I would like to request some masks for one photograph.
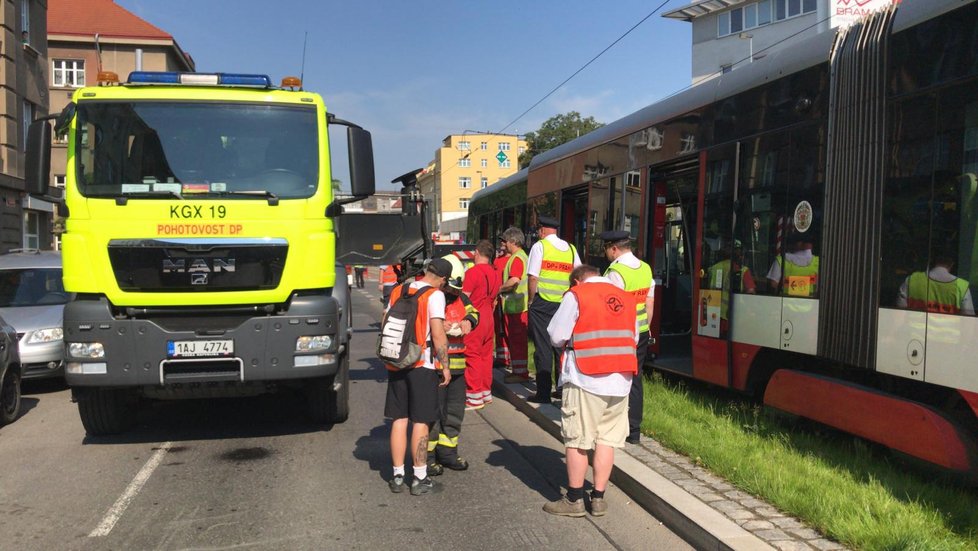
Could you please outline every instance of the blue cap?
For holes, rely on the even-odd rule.
[[[555,218],[548,216],[539,215],[538,218],[538,223],[540,226],[552,228],[559,228],[559,221]]]
[[[610,231],[605,231],[599,234],[598,238],[606,242],[616,242],[623,241],[631,237],[628,231],[621,230],[608,230]]]

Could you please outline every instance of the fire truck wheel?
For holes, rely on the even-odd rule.
[[[135,422],[136,396],[128,390],[121,389],[86,388],[76,394],[79,412],[82,422],[87,434],[93,436],[116,434],[126,431],[133,426]]]
[[[341,359],[339,368],[335,376],[316,379],[310,382],[306,389],[306,401],[308,415],[314,423],[321,423],[332,424],[345,422],[349,415],[349,365],[348,354],[344,354]]]

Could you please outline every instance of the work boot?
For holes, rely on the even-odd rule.
[[[400,493],[404,490],[406,485],[404,481],[404,475],[395,475],[389,482],[389,486],[390,490],[394,493]]]
[[[541,404],[551,404],[551,400],[549,396],[534,395],[527,398],[527,402]]]
[[[555,515],[573,517],[582,517],[586,515],[584,500],[580,499],[574,502],[570,501],[565,494],[560,500],[547,503],[543,506],[543,510],[548,513]]]
[[[425,477],[427,478],[421,479],[414,478],[411,483],[410,488],[410,494],[413,496],[420,496],[434,491],[434,483],[430,476]]]
[[[429,476],[439,476],[443,474],[444,468],[442,464],[434,460],[430,460],[427,464],[427,471]]]
[[[553,391],[551,395],[551,398],[556,399],[562,399],[562,388],[559,387]]]
[[[593,494],[590,498],[591,514],[596,517],[602,516],[606,514],[608,507],[607,503],[603,497],[594,497]]]
[[[469,465],[467,461],[461,458],[457,458],[453,461],[446,461],[440,465],[446,468],[456,471],[464,471],[468,469]],[[430,466],[429,471],[430,473]]]

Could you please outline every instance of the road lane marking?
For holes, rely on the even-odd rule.
[[[108,535],[134,498],[135,498],[154,471],[161,463],[172,445],[172,442],[164,442],[150,458],[129,484],[123,493],[116,501],[96,528],[87,537],[102,537]]]

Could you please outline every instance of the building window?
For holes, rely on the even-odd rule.
[[[470,167],[471,165],[471,161],[468,157],[464,157],[459,160],[459,166],[462,167]]]
[[[30,43],[30,0],[21,0],[21,27],[22,43],[29,45]]]
[[[525,152],[526,148],[525,146],[519,146],[518,149],[518,154],[521,155]]]
[[[462,209],[468,209],[470,199],[468,198],[460,198],[459,201],[459,208]]]
[[[85,69],[83,60],[73,60],[55,59],[53,62],[53,69],[52,73],[53,79],[53,86],[58,87],[85,87]]]
[[[480,149],[484,151],[485,150],[487,150],[487,145],[488,145],[486,141],[482,141],[481,143],[480,141]]]
[[[31,102],[25,100],[23,103],[23,114],[22,137],[22,150],[26,151],[27,147],[27,140],[29,128],[31,123],[34,119],[35,107]]]
[[[487,167],[487,159],[481,159],[480,162],[480,166],[484,168]]]
[[[459,189],[469,189],[471,186],[471,178],[466,176],[458,178]]]
[[[510,168],[511,164],[511,162],[508,158],[499,162],[499,168]]]
[[[461,150],[470,150],[470,142],[468,141],[459,141],[458,144],[458,149]]]
[[[40,213],[31,211],[24,211],[23,243],[23,247],[30,249],[40,249],[40,236],[41,218]]]
[[[54,186],[60,188],[64,188],[66,184],[66,176],[62,174],[55,174],[54,177]]]
[[[502,142],[498,144],[498,147],[499,151],[509,151],[510,149],[510,143],[506,142]]]
[[[486,177],[482,177],[480,180],[481,189],[485,189],[488,185],[488,178]]]
[[[815,12],[817,8],[817,0],[760,0],[762,1],[747,4],[729,11],[719,14],[717,18],[718,26],[717,34],[720,38],[787,19]]]

